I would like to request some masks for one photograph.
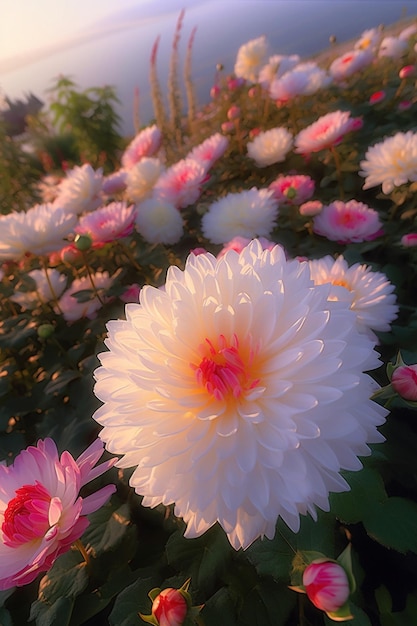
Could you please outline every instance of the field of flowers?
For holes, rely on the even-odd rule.
[[[182,14],[173,44],[167,103],[156,74],[157,40],[150,63],[155,120],[131,138],[119,137],[111,88],[79,91],[69,79],[59,79],[49,109],[30,119],[25,136],[14,138],[1,126],[0,173],[0,397],[0,625],[35,625],[190,626],[324,626],[345,620],[354,626],[410,626],[417,623],[417,149],[417,21],[389,36],[380,27],[367,31],[339,56],[336,48],[314,61],[274,53],[263,36],[240,46],[232,76],[217,67],[209,105],[197,107],[191,79],[192,32],[183,76],[188,107],[183,107],[178,58]]]

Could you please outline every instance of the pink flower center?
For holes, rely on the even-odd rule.
[[[353,228],[357,227],[361,223],[366,222],[366,217],[360,213],[355,212],[347,210],[338,216],[338,224],[347,228]]]
[[[3,540],[5,544],[11,547],[17,547],[32,540],[42,538],[46,536],[51,526],[51,512],[56,498],[52,498],[46,488],[37,481],[32,485],[24,485],[15,491],[15,497],[9,501],[8,505],[4,513],[4,519],[1,529],[4,535]],[[58,521],[61,508],[58,504],[59,511],[55,521]]]
[[[205,354],[198,366],[191,364],[192,369],[194,369],[197,382],[211,395],[217,400],[224,400],[230,398],[238,398],[246,391],[253,388],[259,383],[259,379],[252,378],[250,371],[255,352],[251,349],[247,358],[242,358],[239,349],[239,340],[234,333],[229,344],[223,334],[218,337],[218,348],[216,349],[210,339],[206,338],[201,349]]]

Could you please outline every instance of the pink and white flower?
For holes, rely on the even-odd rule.
[[[293,136],[286,128],[278,127],[260,133],[250,142],[247,145],[247,152],[249,157],[253,159],[258,167],[266,167],[275,163],[284,161],[288,152],[292,149],[293,141]]]
[[[281,103],[287,102],[297,96],[306,95],[311,95],[323,88],[328,86],[331,82],[331,77],[314,62],[307,62],[298,65],[281,76],[272,80],[269,87],[269,94],[272,99]]]
[[[416,247],[417,245],[417,233],[407,233],[401,237],[401,244],[405,247]]]
[[[298,133],[295,139],[295,152],[303,154],[309,154],[330,148],[339,144],[347,133],[360,128],[361,124],[360,118],[350,118],[350,112],[338,110],[324,115],[315,122]]]
[[[338,57],[330,64],[329,72],[335,81],[342,81],[361,71],[372,63],[375,57],[374,53],[371,48],[365,49],[357,49],[349,51]]]
[[[350,309],[356,314],[358,331],[367,333],[373,340],[377,339],[372,331],[383,332],[388,332],[392,321],[398,316],[398,308],[394,291],[394,287],[383,273],[373,271],[366,265],[357,263],[349,267],[345,259],[340,254],[335,261],[330,255],[321,259],[309,261],[311,277],[315,285],[328,284],[332,285],[329,296],[333,300],[343,300],[350,303]]]
[[[121,193],[126,189],[127,179],[127,170],[121,169],[117,171],[104,177],[102,185],[102,190],[104,194],[108,196],[112,196]]]
[[[191,150],[186,157],[186,159],[190,158],[202,164],[207,171],[212,167],[217,160],[223,156],[229,145],[229,140],[219,133],[215,133]]]
[[[102,169],[94,170],[90,164],[85,164],[81,166],[76,166],[72,169],[66,172],[66,176],[58,186],[57,193],[54,204],[64,209],[68,212],[76,215],[93,210],[99,207],[103,200],[102,196],[103,174]]]
[[[236,77],[244,79],[253,83],[258,81],[259,72],[263,65],[264,65],[267,54],[268,47],[266,38],[262,35],[261,37],[251,40],[239,48],[234,68],[234,72]]]
[[[94,295],[94,292],[90,277],[83,277],[74,279],[69,289],[65,291],[59,300],[56,310],[56,314],[62,314],[64,319],[69,322],[73,322],[82,318],[95,319],[97,316],[97,312],[103,305],[103,303],[109,302],[109,297],[105,295],[105,291],[110,288],[115,278],[110,276],[108,272],[96,272],[92,277],[94,285],[100,296]],[[74,294],[80,291],[85,291],[90,289],[93,295],[87,302],[78,302]]]
[[[202,230],[205,237],[214,243],[226,243],[238,236],[245,237],[250,239],[261,236],[268,237],[274,229],[278,213],[278,201],[274,198],[272,190],[260,189],[255,188],[235,193],[230,193],[216,201],[212,204],[202,218]]]
[[[304,175],[281,175],[269,185],[269,189],[274,192],[274,196],[278,201],[280,205],[299,205],[310,199],[314,192],[315,188],[315,184],[311,177]]]
[[[121,158],[122,167],[128,170],[145,157],[150,157],[156,154],[160,148],[162,143],[162,133],[156,125],[152,125],[140,131],[129,144],[126,148]]]
[[[89,524],[87,516],[101,507],[115,490],[115,485],[108,485],[86,497],[81,497],[79,493],[82,487],[105,472],[114,464],[114,460],[107,461],[94,468],[103,453],[103,445],[98,439],[75,460],[67,450],[59,457],[54,440],[47,438],[19,453],[11,466],[0,465],[0,568],[0,589],[4,590],[30,583],[42,572],[49,570],[59,555],[69,550],[71,544],[80,538]]]
[[[218,260],[219,259],[224,256],[229,250],[233,250],[238,253],[242,252],[244,248],[250,244],[251,239],[245,237],[237,236],[227,243],[224,246],[217,256]],[[269,240],[263,237],[259,237],[258,240],[263,250],[271,250],[275,247],[276,243]]]
[[[189,255],[184,270],[171,266],[163,289],[145,285],[141,291],[140,304],[126,304],[125,318],[108,323],[107,351],[99,355],[101,366],[95,372],[95,394],[104,403],[93,416],[103,426],[100,435],[110,452],[122,456],[116,465],[135,468],[129,483],[143,497],[143,506],[175,505],[174,513],[185,520],[187,537],[198,537],[217,522],[223,527],[234,548],[247,547],[259,536],[274,537],[278,516],[296,533],[299,529],[299,515],[310,513],[316,519],[316,506],[328,510],[328,492],[350,489],[339,470],[359,470],[362,466],[358,457],[371,453],[367,444],[383,440],[377,429],[388,411],[369,399],[376,384],[365,372],[381,365],[372,341],[356,329],[356,316],[343,303],[328,301],[329,285],[313,286],[307,262],[287,261],[280,245],[264,251],[258,241],[252,241],[240,254],[230,249],[220,260],[210,254]],[[333,418],[342,411],[343,421]]]
[[[337,200],[323,207],[319,215],[314,218],[313,225],[313,230],[315,233],[325,237],[331,241],[336,241],[343,244],[360,242],[373,240],[383,234],[382,224],[380,221],[378,212],[363,203],[353,200],[346,202]]]
[[[199,162],[191,158],[187,158],[179,161],[161,174],[154,187],[154,196],[162,199],[174,205],[178,209],[182,209],[196,202],[199,198],[201,194],[203,185],[208,179],[206,168]]]
[[[148,199],[141,203],[137,207],[137,213],[135,222],[137,230],[145,240],[151,243],[174,244],[180,240],[184,231],[184,224],[182,216],[174,204],[163,198],[156,196]]]
[[[113,202],[81,217],[78,224],[73,231],[80,235],[87,235],[91,238],[93,247],[101,247],[107,243],[112,243],[117,240],[129,236],[134,230],[134,225],[136,214],[136,209],[134,205],[128,206],[126,202]]]
[[[410,181],[417,182],[417,133],[410,131],[404,132],[399,132],[392,136],[368,148],[364,160],[360,162],[361,169],[358,174],[366,179],[362,189],[368,189],[382,184],[382,190],[384,194],[389,194],[394,188],[402,185]]]

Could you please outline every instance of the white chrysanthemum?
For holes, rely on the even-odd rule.
[[[396,187],[409,182],[417,182],[417,134],[410,131],[405,133],[400,132],[369,148],[365,155],[365,160],[361,161],[359,174],[366,178],[362,189],[368,189],[382,184],[382,189],[383,193],[388,194]]]
[[[208,179],[205,165],[191,158],[185,158],[177,162],[162,173],[154,187],[154,194],[173,204],[179,209],[183,209],[197,201],[201,194],[203,184]]]
[[[198,162],[204,166],[207,172],[224,153],[228,147],[229,143],[229,139],[220,133],[215,133],[191,150],[185,158],[188,159],[192,159]]]
[[[124,456],[117,462],[120,467],[137,466],[129,481],[147,506],[175,504],[175,513],[187,523],[186,536],[197,537],[219,521],[234,548],[249,546],[259,536],[273,537],[278,516],[295,532],[299,529],[299,514],[316,515],[316,506],[328,510],[328,492],[350,489],[339,470],[360,470],[359,456],[371,453],[367,444],[384,440],[377,430],[387,411],[369,399],[376,385],[364,371],[380,366],[372,341],[357,331],[355,315],[343,303],[327,301],[330,285],[313,286],[307,262],[287,261],[280,246],[265,252],[255,240],[240,253],[230,250],[219,260],[209,253],[189,256],[184,271],[170,267],[164,290],[146,286],[141,290],[140,303],[126,305],[126,319],[108,322],[107,352],[100,355],[101,367],[95,371],[95,393],[104,404],[93,416],[104,427],[100,435],[110,452]]]
[[[314,62],[306,62],[298,65],[280,77],[273,80],[270,85],[269,92],[272,99],[285,102],[299,95],[311,95],[315,93],[320,89],[329,85],[331,81],[331,77]]]
[[[383,273],[373,271],[367,265],[355,264],[350,268],[341,254],[336,260],[329,256],[309,262],[311,277],[315,284],[318,285],[330,283],[332,287],[329,297],[335,300],[351,300],[350,308],[356,313],[358,329],[368,334],[375,341],[374,331],[386,332],[390,330],[390,324],[397,317],[398,309],[394,292],[394,287]]]
[[[176,207],[172,203],[160,198],[157,197],[146,200],[137,207],[136,226],[138,231],[148,242],[153,243],[173,244],[178,242],[182,238],[184,225],[182,216]]]
[[[259,73],[259,82],[263,87],[267,89],[273,80],[280,77],[287,72],[294,68],[301,60],[299,55],[272,55],[269,59],[267,64],[262,67]]]
[[[367,50],[375,50],[379,44],[381,40],[382,35],[382,31],[377,28],[373,28],[364,31],[358,40],[354,43],[354,49]]]
[[[261,36],[261,37],[251,40],[239,48],[234,68],[235,75],[240,78],[243,78],[253,83],[257,82],[260,69],[264,65],[267,54],[268,45],[265,36]]]
[[[275,198],[272,190],[252,188],[238,193],[230,193],[213,203],[202,219],[202,230],[205,237],[214,243],[226,243],[238,236],[246,237],[250,239],[259,236],[268,237],[274,228],[278,212],[278,202]]]
[[[414,23],[404,29],[399,33],[398,37],[400,40],[404,40],[406,41],[411,37],[417,33],[417,23]]]
[[[81,166],[76,166],[66,174],[66,178],[61,181],[57,191],[57,196],[54,203],[63,208],[68,212],[78,215],[84,212],[91,211],[99,207],[102,202],[102,193],[103,175],[101,167],[95,171],[90,164],[85,164]]]
[[[161,146],[162,142],[162,133],[156,125],[152,125],[140,131],[129,144],[125,150],[121,158],[122,168],[129,169],[145,157],[150,157],[157,153]]]
[[[333,61],[330,66],[329,71],[334,80],[339,81],[347,79],[371,64],[375,57],[373,50],[370,48],[363,49],[359,48],[357,49],[348,51]]]
[[[77,220],[76,216],[71,214],[53,204],[34,205],[26,212],[14,212],[0,217],[0,260],[18,260],[27,253],[38,255],[47,255],[65,246],[65,238],[72,232]]]
[[[156,158],[144,157],[127,171],[126,182],[127,186],[126,191],[126,195],[132,202],[139,202],[146,199],[150,196],[157,181],[164,170],[164,167],[160,160]]]
[[[32,309],[41,303],[48,303],[53,301],[61,295],[65,289],[67,280],[66,276],[54,269],[47,269],[48,277],[46,276],[45,271],[37,269],[33,270],[28,273],[28,277],[35,281],[35,289],[27,291],[17,291],[10,296],[10,300],[18,304],[25,309]]]
[[[293,136],[286,128],[278,127],[259,133],[252,141],[247,144],[247,152],[249,157],[253,159],[258,167],[265,167],[275,163],[281,162],[285,160],[287,153],[291,150],[293,143]]]

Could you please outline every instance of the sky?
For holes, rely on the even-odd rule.
[[[127,22],[133,26],[135,22],[146,20],[164,13],[177,12],[182,9],[202,2],[205,0],[0,0],[0,73],[13,70],[23,65],[30,59],[39,58],[88,40],[102,36],[126,27]]]

